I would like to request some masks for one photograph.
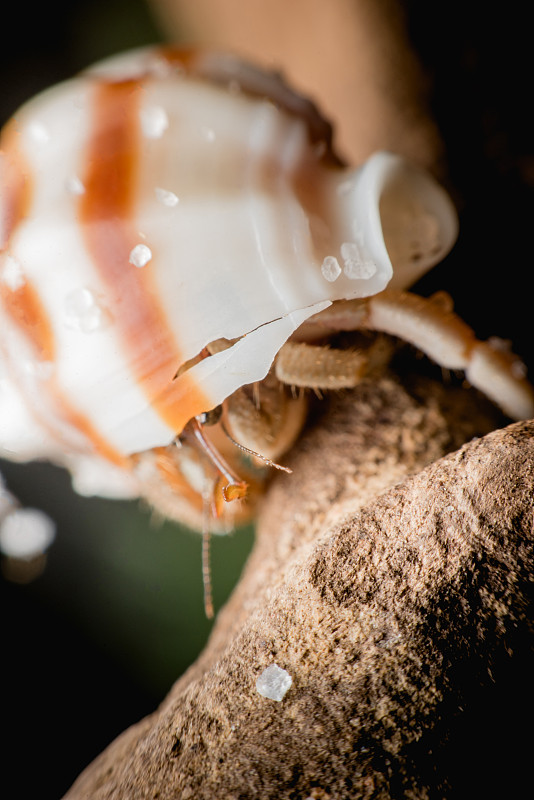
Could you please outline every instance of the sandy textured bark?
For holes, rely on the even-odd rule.
[[[124,734],[85,771],[69,792],[67,798],[255,798],[458,797],[468,784],[475,763],[478,791],[485,781],[476,760],[483,755],[495,776],[492,746],[502,762],[514,729],[499,730],[498,712],[483,713],[499,685],[512,683],[521,697],[524,655],[530,642],[534,501],[534,423],[519,423],[472,441],[450,456],[438,457],[496,422],[482,410],[480,399],[421,379],[402,384],[387,377],[331,401],[326,415],[305,437],[292,456],[293,475],[277,478],[266,500],[259,524],[257,544],[239,587],[218,620],[207,649],[197,663],[180,679],[159,711]],[[289,672],[294,682],[281,703],[263,698],[255,689],[256,678],[273,662]],[[511,786],[515,768],[505,765]]]

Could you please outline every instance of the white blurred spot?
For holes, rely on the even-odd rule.
[[[201,134],[205,141],[210,142],[210,143],[215,141],[216,135],[213,129],[210,128],[206,126],[202,126],[201,130]]]
[[[8,514],[0,524],[0,550],[9,557],[20,559],[32,559],[44,552],[50,545],[55,537],[55,525],[48,515],[39,510],[30,508],[19,508]]]
[[[341,245],[340,251],[344,265],[344,273],[350,279],[366,280],[374,276],[378,268],[375,263],[366,252],[363,244],[354,242],[346,242]]]
[[[260,695],[269,699],[277,701],[282,700],[292,684],[292,677],[287,671],[279,667],[276,664],[272,664],[263,671],[256,681],[256,689]]]
[[[166,78],[172,74],[178,74],[182,72],[181,66],[177,64],[176,65],[172,64],[166,59],[155,54],[150,60],[147,65],[150,75],[157,78]]]
[[[322,275],[327,281],[332,282],[338,278],[342,271],[338,261],[335,257],[331,256],[327,256],[323,261],[321,268]]]
[[[65,185],[68,192],[73,195],[78,196],[85,194],[85,187],[81,180],[74,174],[66,179]]]
[[[490,336],[487,341],[488,344],[493,350],[504,353],[512,353],[512,344],[510,340],[506,340],[496,336]]]
[[[177,205],[179,201],[179,199],[177,195],[171,191],[159,187],[155,187],[155,194],[158,201],[163,205],[169,207],[173,207]]]
[[[527,368],[525,364],[519,359],[515,359],[510,366],[510,371],[514,379],[519,380],[525,379],[527,375]]]
[[[78,456],[68,465],[72,475],[72,485],[76,492],[83,496],[101,496],[117,499],[138,497],[139,493],[139,485],[136,477],[128,471],[95,457],[89,457]]]
[[[99,305],[93,293],[88,288],[79,288],[69,293],[64,300],[65,320],[65,325],[72,329],[78,330],[84,333],[91,333],[103,329],[110,321],[108,313]]]
[[[5,257],[0,281],[12,291],[16,291],[25,285],[25,278],[22,266],[17,259],[10,255]]]
[[[349,179],[342,182],[337,186],[336,190],[338,195],[343,196],[348,194],[353,191],[354,187],[354,179]]]
[[[169,125],[168,117],[164,108],[160,106],[149,106],[142,109],[140,113],[141,125],[142,131],[145,136],[150,139],[159,139],[167,129]]]
[[[27,130],[30,137],[33,141],[39,144],[46,144],[50,139],[50,134],[48,130],[44,124],[39,121],[35,120],[30,123]]]
[[[180,470],[183,476],[193,489],[203,495],[207,494],[211,500],[213,489],[211,484],[207,479],[206,472],[202,464],[186,457],[180,460]]]
[[[39,361],[27,360],[22,365],[23,369],[27,374],[31,375],[40,380],[46,381],[52,377],[55,371],[55,366],[54,362],[48,361]]]
[[[129,258],[129,262],[136,267],[140,268],[145,266],[152,258],[152,253],[150,249],[147,245],[143,244],[139,244],[134,247],[130,253]]]

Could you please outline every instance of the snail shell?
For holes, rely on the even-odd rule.
[[[46,458],[70,468],[78,490],[115,496],[139,493],[138,478],[132,469],[132,455],[168,445],[192,418],[216,406],[240,387],[263,379],[282,345],[305,320],[338,299],[371,296],[388,286],[407,287],[448,252],[457,236],[456,216],[449,198],[431,177],[391,153],[377,153],[356,170],[343,167],[331,148],[331,129],[312,104],[289,89],[281,79],[226,55],[150,48],[111,59],[42,94],[25,105],[4,128],[0,144],[0,453],[11,460]],[[206,358],[208,345],[223,338],[232,345]]]

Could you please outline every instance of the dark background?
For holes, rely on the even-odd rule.
[[[199,536],[169,524],[157,525],[135,504],[82,499],[73,494],[63,471],[38,465],[5,465],[1,466],[10,488],[26,505],[46,509],[57,522],[58,533],[42,575],[27,585],[1,578],[2,640],[2,724],[4,736],[2,781],[16,781],[17,791],[6,796],[52,800],[61,797],[83,767],[126,727],[154,709],[174,681],[201,649],[211,627],[203,615]],[[461,235],[453,254],[418,285],[422,294],[443,288],[453,295],[458,313],[475,328],[481,339],[496,335],[509,339],[527,364],[533,365],[531,281],[534,179],[531,32],[524,14],[528,5],[515,2],[490,6],[474,2],[406,1],[411,36],[431,79],[433,108],[445,140],[452,184],[461,215]],[[24,3],[10,6],[11,19],[0,52],[0,120],[5,121],[25,99],[107,54],[162,38],[142,0],[73,0],[38,4],[30,10]],[[214,541],[212,557],[216,605],[220,606],[237,577],[253,540],[249,530]]]

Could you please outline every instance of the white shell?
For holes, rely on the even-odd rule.
[[[169,444],[191,418],[217,405],[241,386],[263,379],[279,349],[303,321],[337,299],[371,296],[388,286],[407,287],[448,252],[457,236],[456,214],[448,197],[432,178],[391,153],[377,153],[358,169],[342,168],[330,149],[329,128],[310,103],[292,92],[278,79],[230,57],[202,53],[181,58],[164,50],[148,49],[111,60],[38,96],[19,111],[5,129],[1,143],[0,214],[0,454],[13,459],[47,458],[70,467],[81,490],[118,496],[138,492],[127,462],[132,454]],[[230,348],[202,360],[175,378],[180,366],[199,355],[210,342],[222,338],[237,341]]]

